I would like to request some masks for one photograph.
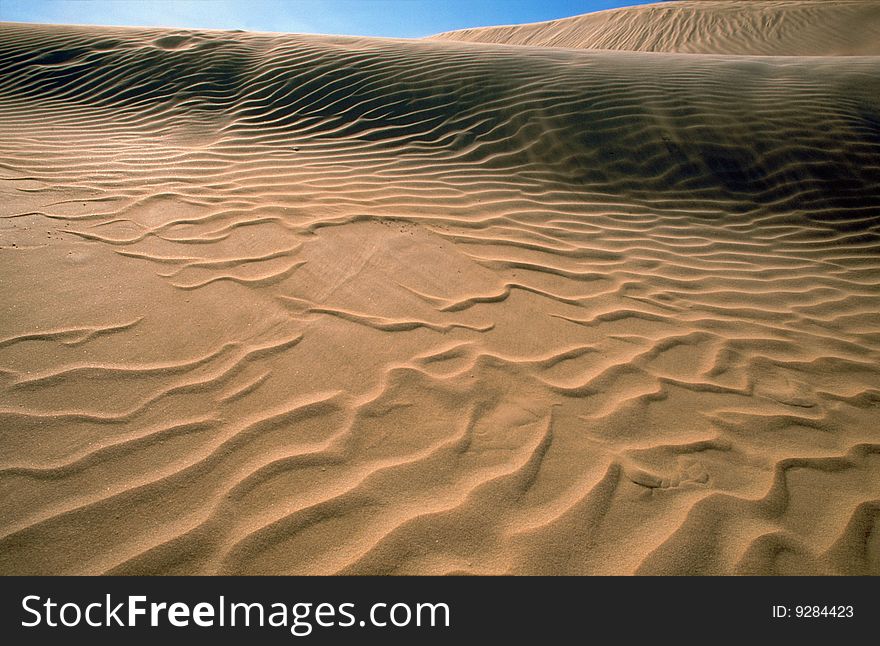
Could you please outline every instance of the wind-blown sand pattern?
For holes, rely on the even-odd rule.
[[[598,12],[563,19],[530,24],[466,29],[438,34],[432,38],[517,45],[632,51],[784,56],[880,55],[880,4],[870,0],[691,0],[678,2],[664,2]]]
[[[55,574],[289,573],[340,574],[879,574],[880,560],[880,72],[873,3],[764,3],[812,28],[762,32],[724,26],[730,2],[705,19],[727,36],[718,54],[578,50],[472,43],[223,32],[2,24],[0,39],[0,572]],[[653,18],[642,48],[705,52],[719,42],[702,34],[692,2]],[[631,9],[623,11],[632,38],[609,37],[622,49],[639,49]],[[793,49],[803,53],[868,53],[872,56],[764,57]]]

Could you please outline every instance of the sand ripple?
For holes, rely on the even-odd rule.
[[[874,56],[765,57],[787,51],[742,41],[696,49],[675,22],[672,51],[714,54],[585,51],[456,42],[12,24],[0,25],[0,296],[7,312],[0,320],[0,573],[425,573],[618,574],[767,573],[880,574],[880,59]],[[841,3],[841,22],[872,16],[857,43],[878,42],[872,3]],[[822,24],[827,40],[798,36],[821,54],[877,52],[840,50],[839,26]],[[631,49],[632,31],[609,35],[618,49]],[[806,3],[791,19],[809,21],[820,3]]]

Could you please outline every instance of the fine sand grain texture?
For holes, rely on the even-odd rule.
[[[0,574],[57,574],[880,574],[880,67],[877,4],[869,2],[717,2],[604,12],[535,28],[470,32],[501,44],[131,28],[0,24]]]

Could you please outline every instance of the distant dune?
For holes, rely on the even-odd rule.
[[[431,38],[473,42],[550,47],[658,52],[727,54],[732,55],[811,56],[880,55],[880,3],[872,0],[698,0],[640,5],[539,23],[467,29],[442,33]]]
[[[0,23],[0,454],[0,574],[880,574],[880,67],[877,5],[866,2],[689,2],[595,14],[541,25],[473,30],[418,40]]]

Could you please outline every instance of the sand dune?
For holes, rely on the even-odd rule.
[[[399,574],[880,574],[880,59],[874,56],[765,57],[750,28],[704,45],[737,55],[588,51],[472,43],[153,29],[21,25],[0,25],[0,390],[0,572],[59,574],[286,573]],[[781,30],[773,51],[867,52],[878,27],[868,3],[783,4],[816,30]],[[701,51],[675,20],[691,7],[671,6],[642,40],[682,51]],[[847,49],[838,26],[860,24]],[[818,10],[841,21],[812,20]]]
[[[880,4],[871,0],[686,0],[633,6],[538,23],[465,29],[437,34],[434,39],[515,45],[652,52],[785,56],[880,55]]]

